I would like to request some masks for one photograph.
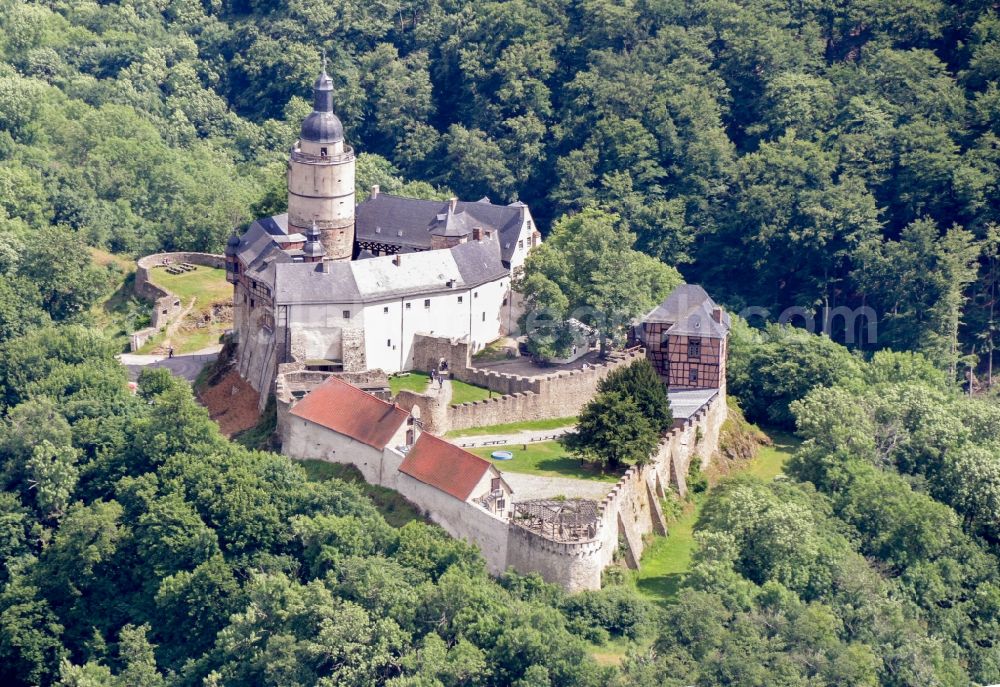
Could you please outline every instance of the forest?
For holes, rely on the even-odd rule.
[[[1000,683],[1000,402],[985,392],[998,333],[1000,129],[1000,15],[987,2],[687,0],[416,0],[140,0],[117,2],[0,0],[0,598],[0,684],[118,686],[245,685],[389,685],[395,687],[818,685],[952,686]],[[728,310],[870,306],[879,316],[878,340],[849,347],[802,330],[734,318],[728,388],[753,423],[796,431],[804,442],[777,480],[729,479],[710,489],[697,523],[694,562],[673,602],[654,604],[613,571],[603,590],[568,596],[534,576],[488,577],[478,551],[420,520],[392,523],[357,486],[339,479],[315,480],[288,458],[225,440],[186,385],[162,373],[145,374],[134,395],[94,312],[122,275],[92,262],[91,247],[132,257],[161,249],[219,250],[232,229],[285,208],[285,160],[325,53],[349,143],[358,151],[358,187],[421,196],[526,201],[551,242],[528,272],[539,304],[614,304],[620,273],[655,289],[684,280],[703,284]],[[593,650],[610,642],[628,647],[619,663],[598,662]],[[958,384],[970,370],[980,379],[973,390]]]
[[[1000,240],[998,229],[1000,21],[992,3],[933,0],[770,3],[753,1],[613,0],[470,2],[455,0],[376,1],[150,0],[109,3],[5,0],[0,6],[0,180],[3,232],[13,238],[54,224],[92,244],[129,253],[178,248],[218,250],[232,228],[284,207],[284,162],[324,53],[335,81],[335,103],[350,142],[359,152],[359,198],[375,182],[388,192],[527,202],[544,230],[560,216],[594,204],[618,214],[635,236],[637,248],[679,269],[688,281],[702,283],[733,310],[867,306],[878,314],[879,335],[865,346],[919,350],[956,373],[972,366],[988,377],[996,343]]]

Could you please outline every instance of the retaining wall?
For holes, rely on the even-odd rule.
[[[176,295],[150,281],[150,271],[172,264],[188,262],[192,264],[217,268],[225,268],[224,256],[215,254],[192,252],[155,253],[138,259],[133,289],[136,294],[142,298],[152,301],[151,326],[130,334],[130,349],[136,351],[151,337],[172,321],[183,310],[184,305]]]

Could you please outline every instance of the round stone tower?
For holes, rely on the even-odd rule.
[[[355,157],[352,149],[344,143],[343,126],[333,111],[332,81],[324,69],[314,84],[314,110],[303,121],[299,139],[292,148],[288,168],[288,231],[307,234],[314,225],[319,229],[326,260],[351,260],[354,242],[355,182]]]

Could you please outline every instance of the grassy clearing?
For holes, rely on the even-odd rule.
[[[643,552],[640,568],[634,575],[634,580],[639,591],[652,600],[661,601],[674,598],[690,565],[695,546],[693,531],[694,525],[698,518],[705,495],[701,493],[685,504],[685,509],[681,516],[668,525],[668,537],[655,537]]]
[[[473,385],[453,379],[451,382],[452,386],[452,395],[451,404],[459,404],[489,399],[492,395],[489,389]]]
[[[560,418],[518,422],[479,427],[453,431],[446,434],[447,437],[460,437],[505,434],[511,434],[523,431],[537,431],[557,429],[575,426],[578,420],[577,416]]]
[[[355,484],[373,503],[391,526],[398,528],[414,520],[428,522],[417,507],[393,490],[367,483],[359,471],[352,465],[310,459],[295,461],[306,470],[308,478],[313,481],[323,481],[334,478]]]
[[[477,455],[489,459],[494,450],[511,450],[515,456],[511,461],[494,461],[502,471],[551,477],[562,477],[613,483],[619,479],[621,473],[603,473],[596,469],[590,467],[571,455],[559,441],[548,441],[524,445],[517,444],[468,449]]]
[[[761,448],[756,458],[746,466],[745,472],[767,481],[782,473],[784,465],[788,458],[793,454],[802,441],[790,433],[778,430],[767,432],[773,442],[773,446],[765,446]]]
[[[218,343],[221,335],[232,325],[229,321],[216,320],[211,315],[213,305],[230,301],[232,297],[232,287],[225,279],[225,270],[200,266],[193,271],[175,275],[167,273],[163,268],[150,269],[150,281],[176,294],[185,308],[194,301],[191,311],[170,337],[170,342],[176,354],[192,353]],[[161,352],[167,338],[164,330],[149,339],[139,352],[144,353]]]
[[[113,265],[126,275],[134,273],[136,269],[135,261],[129,257],[115,254],[93,247],[88,247],[93,263],[101,267],[106,267]]]
[[[405,390],[421,393],[425,391],[430,381],[429,375],[422,372],[410,372],[406,374],[394,376],[389,378],[389,383],[392,395],[396,396],[400,391]]]
[[[641,638],[635,640],[619,637],[611,639],[603,644],[589,644],[588,652],[599,665],[606,666],[619,666],[626,655],[631,650],[645,650],[651,646],[654,637],[650,634],[649,638]]]
[[[683,512],[676,520],[668,524],[668,537],[655,537],[642,554],[640,569],[633,574],[633,579],[639,591],[652,600],[664,603],[674,598],[690,566],[695,547],[693,532],[694,527],[707,494],[695,495],[686,505]],[[800,443],[794,436],[785,432],[773,431],[768,433],[774,442],[773,446],[761,448],[756,457],[730,474],[746,473],[763,480],[771,480],[782,471],[784,464],[792,455]]]
[[[149,271],[150,278],[153,283],[164,288],[178,296],[185,305],[195,298],[195,308],[203,308],[215,303],[231,300],[232,294],[232,285],[225,280],[225,270],[203,266],[199,266],[193,271],[175,275],[167,273],[164,268],[154,268]]]

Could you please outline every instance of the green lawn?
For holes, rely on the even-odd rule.
[[[232,285],[225,280],[225,270],[203,266],[199,266],[193,271],[175,275],[167,273],[164,268],[154,268],[148,271],[152,282],[170,291],[179,297],[184,305],[188,304],[192,298],[196,299],[195,308],[203,308],[217,302],[230,300],[232,296]]]
[[[411,372],[391,377],[389,380],[391,392],[393,397],[403,390],[407,390],[419,393],[426,391],[430,378],[427,373],[411,371]],[[488,389],[472,385],[456,380],[452,380],[452,398],[451,403],[457,404],[482,400],[489,398],[490,394]]]
[[[668,537],[656,536],[643,552],[639,571],[635,572],[634,578],[637,588],[646,596],[657,601],[671,598],[676,594],[684,575],[688,570],[695,547],[693,532],[704,499],[702,494],[693,499],[679,518],[668,525]]]
[[[421,372],[409,372],[409,373],[390,377],[389,382],[392,396],[396,396],[400,391],[405,390],[421,393],[425,391],[430,380],[429,375]]]
[[[746,472],[764,480],[770,480],[782,472],[784,464],[799,446],[802,441],[790,433],[777,430],[767,432],[773,442],[773,446],[766,446],[761,448],[756,458],[745,468]]]
[[[397,529],[414,520],[426,521],[417,507],[394,490],[367,483],[359,471],[352,465],[310,459],[295,461],[306,470],[308,478],[312,481],[324,481],[332,478],[336,478],[356,484],[373,502],[388,523]]]
[[[452,388],[451,404],[460,404],[470,402],[474,402],[487,399],[496,394],[491,394],[490,390],[453,379],[451,382]]]
[[[523,431],[535,431],[557,429],[576,425],[578,418],[574,417],[560,418],[518,422],[472,428],[447,432],[446,437],[454,437],[477,436],[497,434],[511,434]]]
[[[515,457],[508,461],[494,461],[498,468],[505,472],[523,473],[549,477],[564,477],[614,483],[619,479],[621,473],[603,473],[584,464],[578,459],[570,455],[559,441],[548,441],[526,444],[526,451],[521,444],[476,448],[468,449],[477,455],[489,459],[492,452],[499,450],[511,450]]]
[[[167,273],[164,268],[154,268],[149,271],[151,281],[175,294],[181,301],[182,307],[186,307],[194,298],[194,305],[190,313],[174,332],[170,342],[176,354],[192,353],[218,343],[221,335],[232,325],[227,321],[215,321],[202,328],[195,324],[211,311],[212,304],[232,301],[232,285],[225,280],[225,270],[202,266],[198,266],[194,271],[174,275]],[[147,341],[138,352],[143,353],[152,353],[160,350],[166,339],[165,331],[161,331]]]
[[[701,494],[692,499],[686,506],[684,513],[676,520],[668,525],[668,537],[655,537],[643,553],[639,570],[634,573],[633,578],[638,589],[646,596],[653,600],[662,602],[673,598],[690,566],[692,556],[695,549],[693,530],[706,494]],[[775,443],[770,447],[762,447],[757,456],[738,471],[766,480],[772,479],[781,472],[784,464],[793,454],[800,442],[794,435],[779,431],[770,431],[769,435]]]

